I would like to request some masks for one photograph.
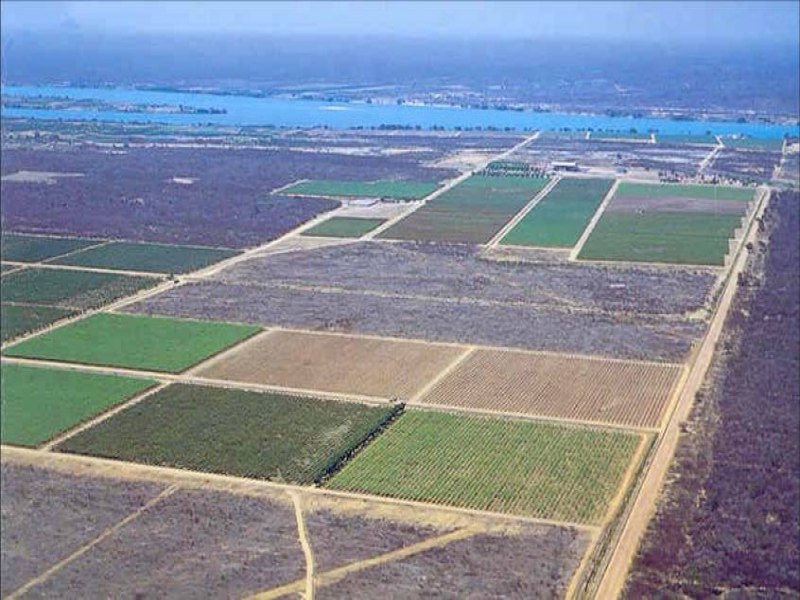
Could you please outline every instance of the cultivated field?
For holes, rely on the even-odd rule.
[[[283,194],[289,195],[358,198],[381,198],[399,200],[416,200],[421,199],[429,195],[437,189],[438,183],[426,183],[410,181],[379,181],[369,182],[347,181],[315,181],[300,182],[282,190]]]
[[[463,349],[422,343],[321,334],[275,331],[248,342],[198,372],[202,377],[247,383],[267,384],[284,387],[386,398],[409,399],[444,368],[463,353]]]
[[[601,523],[642,438],[637,435],[571,427],[422,411],[407,411],[380,436],[348,463],[328,484],[333,489],[356,491],[526,516],[594,524]]]
[[[0,404],[2,408],[1,434],[2,443],[29,446],[36,446],[117,404],[121,403],[151,386],[153,382],[141,379],[131,379],[114,376],[55,370],[9,364],[3,364],[0,370],[2,377]]]
[[[205,323],[162,318],[144,317],[120,314],[97,314],[79,321],[16,344],[4,351],[7,356],[44,359],[49,360],[177,373],[210,356],[260,331],[257,327],[218,323]]]
[[[621,184],[603,215],[581,250],[579,258],[589,260],[634,261],[715,265],[722,266],[729,249],[729,241],[735,230],[742,225],[749,201],[753,199],[754,191],[748,188],[727,188],[719,186]]]
[[[610,188],[614,181],[603,179],[561,179],[551,191],[501,240],[501,244],[572,248],[576,244],[595,211]]]
[[[3,301],[0,307],[2,338],[4,342],[37,330],[63,318],[74,315],[82,311],[96,308],[157,284],[159,280],[154,278],[71,270],[60,270],[30,267],[4,275],[0,283],[0,295]]]
[[[671,134],[660,134],[658,133],[655,135],[656,143],[663,144],[681,144],[700,145],[713,146],[717,144],[716,136],[712,135]]]
[[[446,242],[483,243],[488,241],[548,183],[546,178],[473,176],[432,200],[379,236],[388,239]]]
[[[513,352],[477,350],[421,399],[425,403],[598,422],[637,427],[659,427],[665,408],[677,383],[681,367],[664,365]]]
[[[82,251],[54,261],[54,264],[60,264],[87,267],[162,273],[184,273],[196,270],[236,255],[237,251],[214,248],[191,247],[170,245],[121,242],[110,242],[101,246]]]
[[[342,460],[393,416],[397,408],[389,405],[378,407],[240,390],[175,384],[149,397],[92,428],[82,432],[60,444],[57,450],[157,465],[179,467],[224,474],[309,484],[322,479]]]
[[[49,259],[96,244],[96,241],[76,238],[68,238],[46,237],[4,233],[0,237],[0,255],[3,260],[17,262],[37,262]]]
[[[303,235],[308,236],[334,237],[351,238],[358,238],[378,227],[385,222],[385,219],[359,218],[339,217],[333,217],[303,232]]]

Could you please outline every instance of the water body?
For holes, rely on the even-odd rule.
[[[199,108],[217,108],[226,110],[227,114],[166,114],[76,110],[3,109],[2,116],[47,119],[80,120],[100,120],[120,122],[159,123],[180,125],[209,124],[236,126],[263,126],[306,127],[325,126],[333,128],[376,127],[382,125],[417,126],[426,129],[436,126],[448,129],[478,127],[512,128],[518,130],[595,129],[625,131],[634,128],[641,132],[655,130],[663,134],[729,135],[736,134],[762,139],[778,139],[787,134],[798,135],[798,127],[752,123],[737,123],[706,121],[677,121],[653,118],[616,117],[559,113],[545,113],[471,109],[448,107],[343,103],[190,93],[136,90],[124,88],[84,88],[37,86],[3,86],[3,95],[29,96],[49,96],[76,99],[95,99],[109,102],[141,104],[183,105]]]

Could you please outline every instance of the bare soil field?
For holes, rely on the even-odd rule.
[[[402,341],[359,338],[335,335],[276,331],[252,340],[198,372],[199,376],[223,380],[273,385],[285,387],[386,398],[408,399],[463,352],[460,348]]]
[[[362,294],[355,292],[286,289],[269,286],[237,285],[210,282],[183,285],[126,307],[124,312],[238,322],[303,329],[310,329],[494,346],[650,360],[680,361],[705,329],[704,323],[687,319],[665,319],[652,316],[608,315],[521,305],[485,304]]]
[[[703,308],[715,278],[712,272],[688,269],[657,270],[645,267],[611,267],[587,265],[526,264],[519,261],[500,262],[483,259],[478,248],[459,245],[365,242],[357,244],[331,246],[304,252],[286,253],[280,256],[257,257],[240,263],[215,275],[215,280],[239,285],[256,284],[276,284],[435,297],[462,300],[466,298],[501,302],[535,304],[566,308],[646,314],[668,314],[678,316]]]
[[[680,375],[680,367],[663,365],[542,355],[514,352],[477,350],[431,390],[422,400],[426,404],[437,404],[607,423],[639,427],[659,427],[664,410]]]
[[[500,534],[478,534],[408,558],[352,574],[317,591],[316,597],[323,599],[351,598],[356,599],[374,598],[377,590],[391,591],[391,598],[417,598],[428,597],[478,600],[492,598],[538,599],[563,597],[584,549],[585,539],[563,529],[553,529],[544,533],[539,527],[523,526],[517,534],[507,536]]]
[[[251,150],[184,148],[131,148],[119,154],[96,149],[54,150],[10,149],[4,147],[2,175],[22,170],[50,172],[82,172],[84,177],[59,179],[52,185],[3,180],[0,187],[3,199],[2,229],[22,232],[75,234],[155,242],[196,244],[240,248],[254,246],[279,236],[320,213],[338,206],[337,201],[272,195],[268,192],[301,179],[333,179],[359,181],[386,179],[437,181],[456,175],[456,171],[423,167],[417,156],[366,157],[283,150]],[[176,177],[195,179],[192,185],[175,184],[172,180]]]
[[[64,559],[100,534],[106,529],[141,507],[166,487],[148,483],[112,482],[81,477],[71,477],[30,467],[3,464],[0,473],[2,481],[0,533],[1,545],[0,593],[5,597],[58,562]]]

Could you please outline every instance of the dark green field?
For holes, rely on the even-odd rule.
[[[340,217],[333,217],[320,224],[304,232],[303,235],[310,236],[351,238],[358,238],[378,227],[385,222],[385,219],[356,218]]]
[[[564,178],[502,239],[501,244],[572,248],[576,244],[600,203],[614,182],[606,179],[592,179]]]
[[[474,176],[431,201],[378,236],[382,238],[424,241],[482,243],[487,242],[548,183],[546,178]]]
[[[38,262],[86,247],[97,244],[97,241],[78,238],[65,238],[32,236],[20,234],[11,234],[3,233],[0,237],[0,254],[3,260],[17,262]]]
[[[234,250],[146,243],[111,242],[105,245],[90,249],[53,261],[54,264],[160,273],[166,274],[192,272],[240,253]]]
[[[0,366],[0,377],[2,416],[0,423],[2,443],[29,446],[37,446],[143,391],[154,383],[146,380],[6,364]]]
[[[97,314],[10,347],[4,354],[11,356],[166,372],[180,372],[197,363],[258,332],[256,327],[214,322],[202,322],[153,317],[103,313]]]
[[[394,406],[371,407],[366,405],[238,390],[175,384],[65,442],[58,450],[139,462],[248,477],[305,484],[314,483],[393,414]]]
[[[679,134],[656,134],[656,143],[675,144],[704,145],[713,146],[717,144],[716,136],[711,135],[701,135]]]
[[[156,284],[160,281],[155,278],[71,270],[62,270],[31,267],[2,277],[0,284],[3,301],[8,302],[48,305],[79,310],[84,310],[98,307]]]
[[[621,182],[615,193],[615,198],[634,197],[646,197],[651,198],[674,197],[703,199],[727,201],[750,202],[755,195],[754,188],[690,184],[649,184]]]
[[[33,332],[61,319],[74,315],[76,311],[57,307],[49,306],[18,305],[4,303],[0,305],[0,331],[3,342]]]
[[[429,195],[437,189],[438,184],[427,182],[393,181],[360,182],[321,180],[312,180],[299,183],[283,190],[282,193],[287,194],[333,197],[353,197],[382,198],[398,200],[415,200],[423,198]]]

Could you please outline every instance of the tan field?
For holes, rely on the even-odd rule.
[[[248,342],[196,374],[202,377],[326,392],[407,400],[464,352],[460,348],[426,343],[296,332],[276,331]]]
[[[682,369],[675,365],[608,360],[505,351],[477,350],[441,381],[422,399],[424,403],[605,423],[625,426],[655,428],[659,425]]]

